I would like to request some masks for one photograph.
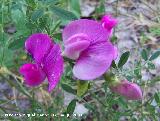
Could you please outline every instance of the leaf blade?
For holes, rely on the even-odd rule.
[[[75,99],[73,99],[69,104],[67,108],[67,113],[72,114],[73,114],[73,113],[75,109],[77,100]]]
[[[71,12],[58,7],[54,6],[51,7],[52,12],[54,12],[59,18],[69,20],[73,20],[78,19],[76,15],[75,14]]]
[[[118,67],[121,68],[127,61],[129,57],[130,53],[128,50],[127,52],[126,52],[122,54],[118,63]]]
[[[63,89],[64,90],[67,92],[74,94],[78,93],[76,91],[76,90],[69,86],[70,85],[65,84],[61,84],[61,86]]]
[[[159,50],[155,52],[154,52],[149,59],[151,61],[156,59],[156,57],[157,59],[160,54],[160,51]]]
[[[148,55],[146,49],[143,49],[141,53],[142,58],[146,61],[148,60]]]
[[[32,21],[35,21],[42,17],[44,13],[44,10],[43,9],[40,9],[36,10],[32,13],[31,18]]]

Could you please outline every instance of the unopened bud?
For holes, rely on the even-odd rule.
[[[122,80],[119,84],[115,85],[111,85],[110,88],[112,91],[113,92],[117,93],[118,94],[125,97],[126,99],[131,100],[138,100],[142,99],[142,91],[140,87],[141,86],[139,86],[135,83],[130,82],[127,80]]]

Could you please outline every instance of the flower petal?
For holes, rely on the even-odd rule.
[[[61,77],[63,70],[63,59],[61,55],[61,50],[59,45],[57,44],[56,43],[50,51],[48,55],[44,58],[43,65],[43,69],[47,76],[49,82],[49,86],[48,91],[51,92],[55,87],[59,81]]]
[[[107,15],[103,16],[101,20],[102,24],[103,27],[109,31],[110,31],[117,25],[118,21],[110,15]]]
[[[20,73],[24,76],[25,80],[24,80],[27,85],[32,86],[37,86],[43,82],[46,76],[44,72],[42,70],[37,64],[27,63],[28,64],[24,64],[24,65],[20,67]]]
[[[64,43],[66,40],[67,42],[69,38],[77,34],[82,33],[87,35],[90,39],[91,42],[92,40],[92,43],[99,41],[104,41],[104,37],[106,41],[108,40],[110,32],[109,34],[108,31],[104,28],[102,27],[101,23],[99,23],[93,20],[83,19],[79,19],[81,20],[77,20],[72,22],[64,28],[63,33],[63,39]]]
[[[66,43],[65,46],[64,55],[71,59],[78,59],[79,56],[81,52],[87,48],[90,44],[90,42],[89,37],[85,34],[80,34],[82,33],[78,34],[77,34],[69,38],[65,43]]]
[[[131,100],[137,100],[142,99],[142,92],[139,86],[135,83],[130,82],[126,80],[123,80],[121,83],[113,87],[111,87],[111,89],[112,91],[125,97],[126,99]]]
[[[37,33],[35,34],[33,34],[26,40],[25,45],[26,50],[32,55],[36,63],[41,64],[41,63],[43,59],[53,46],[52,40],[47,34]]]
[[[103,42],[102,42],[90,45],[87,49],[88,50],[83,51],[77,61],[74,67],[73,68],[73,72],[74,76],[78,78],[78,79],[85,80],[91,80],[96,78],[100,76],[108,70],[112,62],[114,55],[114,48],[112,44],[106,41],[105,41]]]

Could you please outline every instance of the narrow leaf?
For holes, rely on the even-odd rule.
[[[157,52],[153,53],[149,59],[151,61],[157,58],[158,58],[159,54],[160,56],[160,51],[155,51]]]
[[[51,34],[55,32],[56,29],[60,26],[61,22],[62,21],[57,21],[54,26],[52,30],[51,29]]]
[[[126,52],[122,54],[118,63],[118,67],[121,68],[127,61],[129,57],[130,53],[128,50],[127,52]]]
[[[77,19],[76,15],[69,11],[67,11],[58,7],[54,6],[52,6],[51,10],[59,17],[62,19],[69,20],[73,20]]]
[[[74,99],[69,103],[69,104],[67,108],[67,113],[72,114],[73,114],[74,110],[75,110],[76,102],[78,100]]]
[[[61,87],[66,91],[70,93],[75,94],[77,93],[76,90],[73,89],[73,88],[66,84],[61,84]]]
[[[32,13],[31,20],[34,21],[35,21],[43,16],[44,12],[44,10],[43,9],[39,9],[37,10]]]
[[[160,93],[155,93],[154,97],[156,102],[158,102],[156,103],[160,105]]]
[[[142,58],[146,61],[147,59],[148,61],[148,55],[146,49],[143,49],[141,53]]]
[[[71,10],[78,16],[76,17],[80,17],[81,13],[80,7],[79,0],[71,0],[70,3]]]

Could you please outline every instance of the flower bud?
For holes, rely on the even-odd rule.
[[[114,92],[120,95],[125,97],[126,99],[131,100],[138,100],[142,99],[142,92],[140,86],[139,86],[135,83],[130,82],[127,80],[122,80],[118,85],[118,83],[115,85],[111,85],[110,88],[112,91],[113,92]]]
[[[103,27],[109,31],[110,31],[117,25],[118,21],[110,15],[107,15],[103,16],[101,20],[102,24]]]

